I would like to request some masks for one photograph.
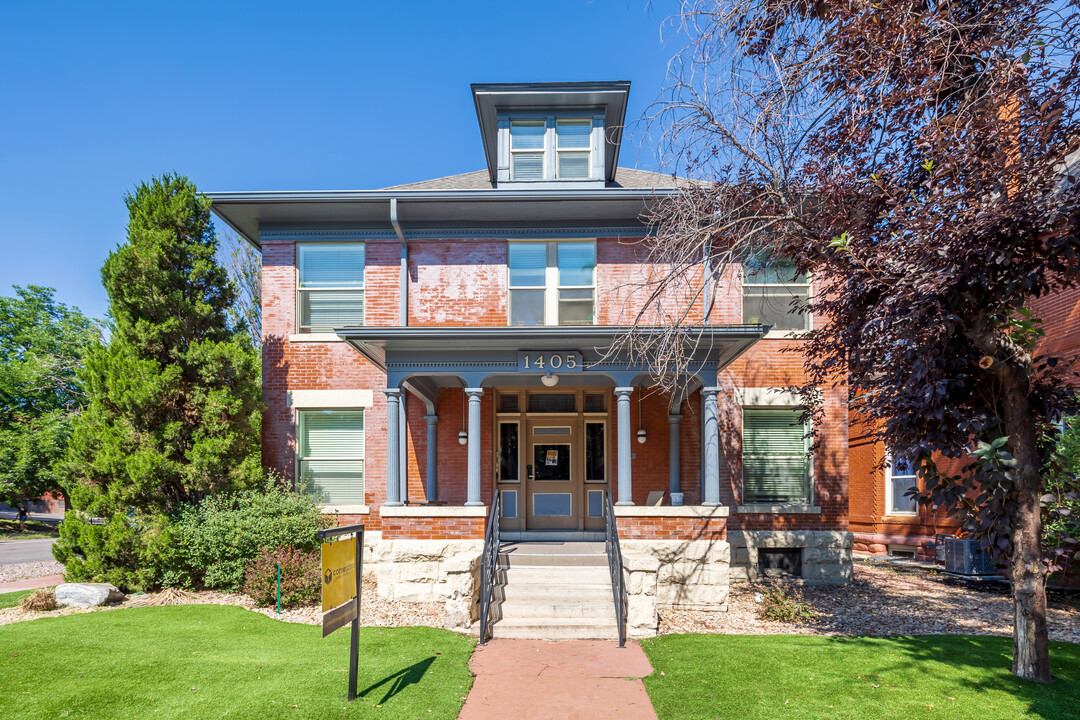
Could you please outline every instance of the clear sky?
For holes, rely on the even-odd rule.
[[[0,294],[10,295],[12,284],[55,286],[58,299],[102,318],[107,305],[98,270],[109,252],[125,239],[126,214],[122,197],[139,182],[169,170],[190,176],[201,190],[369,189],[485,168],[469,85],[473,82],[632,80],[628,120],[640,118],[661,89],[667,61],[678,47],[661,39],[661,24],[676,6],[668,0],[549,0],[545,2],[273,2],[140,2],[7,2],[0,18]],[[655,170],[655,157],[628,140],[619,164]]]

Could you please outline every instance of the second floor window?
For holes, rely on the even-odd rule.
[[[330,332],[336,327],[360,326],[364,324],[364,281],[365,249],[363,243],[312,243],[297,245],[298,289],[298,328],[301,333]]]
[[[575,242],[514,242],[509,244],[510,325],[519,326],[558,325],[590,325],[595,323],[595,284],[596,246],[594,241]]]
[[[793,264],[786,261],[753,257],[743,262],[743,322],[771,325],[773,330],[786,331],[809,330],[808,315],[796,307],[800,303],[805,303],[809,297],[809,282],[805,275],[798,274]]]
[[[592,121],[586,119],[556,119],[553,124],[543,119],[512,120],[510,124],[510,167],[511,179],[517,181],[568,180],[590,180]]]

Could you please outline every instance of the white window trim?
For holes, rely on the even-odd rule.
[[[581,243],[592,242],[594,249],[594,259],[597,258],[598,247],[596,238],[577,238],[549,239],[537,238],[508,241],[508,251],[506,267],[507,289],[508,289],[506,318],[507,326],[512,326],[512,312],[511,293],[515,290],[544,290],[544,319],[543,326],[560,326],[559,317],[559,290],[587,289],[592,291],[592,308],[593,326],[597,325],[597,291],[596,286],[597,268],[594,263],[591,285],[558,285],[558,243]],[[546,243],[546,256],[545,283],[543,287],[536,285],[511,285],[510,277],[509,245],[518,243],[529,244]]]
[[[289,336],[291,342],[295,336],[315,336],[320,339],[311,341],[331,342],[340,339],[335,333],[323,331],[313,332],[304,330],[301,324],[302,310],[302,296],[303,292],[318,291],[359,292],[363,295],[363,309],[365,324],[367,315],[366,280],[366,243],[359,241],[348,241],[344,242],[297,242],[294,246],[294,285],[295,289],[294,320],[295,333]],[[300,247],[313,245],[325,246],[331,245],[355,247],[359,245],[363,247],[364,259],[364,268],[363,277],[360,286],[306,288],[302,286],[300,274]]]
[[[781,330],[770,329],[763,339],[802,339],[804,334],[814,329],[813,313],[805,313],[805,327],[801,329]],[[745,300],[746,287],[759,288],[763,287],[786,288],[794,286],[801,288],[804,284],[800,283],[747,283],[744,269],[740,266],[740,317],[744,317],[742,305]],[[808,274],[805,285],[808,299],[813,296],[813,276]]]
[[[500,146],[506,154],[505,160],[500,159],[500,164],[505,163],[506,181],[516,183],[558,182],[563,183],[577,182],[590,184],[604,180],[604,169],[602,163],[597,162],[597,157],[604,158],[604,133],[603,116],[589,111],[569,111],[556,113],[540,112],[500,113],[500,127],[505,127],[506,141]],[[545,129],[543,147],[514,150],[511,127],[515,122],[543,122]],[[566,121],[588,123],[590,129],[588,147],[559,149],[558,145],[557,124]],[[558,156],[560,152],[588,153],[588,176],[580,178],[563,178],[558,176]],[[539,179],[519,179],[514,177],[513,155],[518,154],[534,154],[538,152],[543,156],[543,176]]]
[[[885,511],[884,515],[887,517],[917,517],[919,514],[918,509],[911,511],[900,511],[894,510],[893,468],[893,457],[891,453],[886,453],[885,480]],[[917,488],[919,484],[919,478],[917,473],[914,475]]]
[[[776,409],[781,408],[798,409],[803,407],[801,403],[791,401],[795,396],[793,392],[785,388],[738,388],[736,392],[736,399],[740,406],[739,422],[740,446],[739,490],[741,503],[738,508],[770,507],[775,509],[768,512],[785,512],[779,508],[789,508],[789,512],[800,512],[794,508],[802,508],[807,515],[821,511],[816,502],[815,453],[809,453],[808,460],[808,496],[805,502],[767,503],[746,501],[743,475],[745,464],[742,460],[745,456],[745,447],[742,442],[743,434],[743,409]],[[806,428],[810,435],[806,441],[809,445],[813,430],[813,417],[806,424]],[[752,402],[760,399],[766,402]],[[777,456],[786,458],[795,456]],[[746,512],[755,512],[753,509]]]

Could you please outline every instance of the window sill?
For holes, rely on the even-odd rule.
[[[763,337],[763,339],[793,339],[798,340],[805,339],[805,334],[810,331],[806,330],[769,330]]]
[[[883,517],[884,520],[889,521],[889,520],[905,522],[919,519],[919,516],[917,512],[887,512]]]
[[[320,509],[321,513],[326,514],[345,514],[368,515],[371,513],[368,505],[353,505],[322,505]]]
[[[774,504],[756,503],[757,504],[738,505],[737,512],[741,514],[821,514],[821,510],[820,506],[816,506],[798,503]]]
[[[303,334],[292,334],[288,336],[289,343],[310,342],[319,342],[323,343],[338,342],[344,342],[344,340],[334,333],[307,333]]]

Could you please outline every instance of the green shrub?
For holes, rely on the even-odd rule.
[[[771,583],[762,589],[763,600],[758,612],[760,619],[782,622],[796,622],[800,620],[812,618],[815,614],[811,607],[803,601],[801,595],[797,589],[792,588],[790,591],[781,584]]]
[[[265,607],[276,604],[278,564],[281,568],[281,607],[286,608],[312,604],[318,599],[320,591],[320,557],[318,552],[279,547],[275,549],[263,549],[258,556],[245,570],[242,591],[254,599],[257,605]]]
[[[172,546],[166,556],[160,577],[162,586],[185,587],[204,587],[231,592],[238,591],[244,579],[244,571],[263,550],[283,547],[309,552],[318,549],[317,530],[329,525],[331,521],[310,498],[292,491],[271,478],[262,488],[208,497],[197,505],[187,506],[174,516],[171,530]]]

